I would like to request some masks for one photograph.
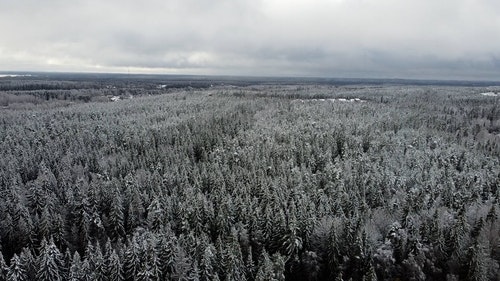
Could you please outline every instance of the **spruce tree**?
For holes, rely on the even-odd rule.
[[[95,248],[96,248],[95,252],[93,253],[94,259],[93,257],[94,265],[94,272],[95,280],[98,281],[107,281],[108,278],[107,271],[106,263],[103,256],[101,250],[101,248],[98,243]]]
[[[487,273],[486,256],[482,247],[477,240],[473,244],[469,249],[468,255],[467,274],[467,280],[476,281],[484,281],[488,280]]]
[[[107,265],[106,263],[107,269],[106,267],[108,279],[110,281],[123,281],[122,265],[119,257],[115,250],[113,250],[111,254],[107,259]]]
[[[163,227],[164,211],[158,198],[154,198],[148,208],[148,213],[147,218],[148,224],[150,229],[155,232],[159,232],[162,228]]]
[[[215,248],[213,245],[209,244],[205,248],[202,255],[199,267],[200,280],[206,281],[211,280],[213,280],[217,273],[214,268],[213,262],[216,257]]]
[[[24,265],[19,257],[15,254],[11,260],[11,264],[8,270],[7,275],[7,281],[27,281],[28,277],[26,273],[26,265]]]
[[[86,257],[82,262],[81,267],[81,271],[80,280],[85,281],[91,281],[95,280],[95,274],[89,261]]]
[[[69,269],[68,280],[73,281],[78,281],[83,279],[83,274],[84,276],[82,264],[80,257],[80,256],[76,250],[74,254],[73,253],[73,258]]]
[[[260,261],[256,275],[255,280],[258,281],[277,280],[274,275],[274,266],[267,252],[264,250],[261,256]]]
[[[109,231],[111,239],[115,242],[119,240],[125,236],[124,220],[123,205],[123,201],[121,195],[117,190],[112,193],[112,202],[110,206],[109,219]]]
[[[138,246],[135,241],[135,239],[132,239],[132,240],[127,247],[123,259],[123,268],[124,276],[125,280],[135,280],[136,277],[138,273],[141,268],[141,262],[139,254]]]
[[[36,269],[37,271],[36,264],[36,260],[33,255],[29,248],[25,247],[19,256],[21,263],[24,266],[26,274],[28,280],[34,280],[36,276]]]
[[[6,281],[9,268],[8,267],[4,259],[2,252],[0,250],[0,281]]]
[[[51,238],[48,242],[43,238],[40,253],[37,263],[38,265],[38,270],[36,276],[37,280],[52,281],[58,281],[62,280],[61,272],[62,262],[62,256]]]

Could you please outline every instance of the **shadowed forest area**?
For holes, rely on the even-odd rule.
[[[318,80],[296,81],[292,79],[268,80],[176,77],[166,81],[161,77],[98,76],[68,77],[63,75],[57,78],[24,77],[0,78],[0,280],[382,280],[500,280],[500,97],[495,94],[484,96],[485,92],[499,93],[500,88],[479,84],[465,85],[396,81]]]

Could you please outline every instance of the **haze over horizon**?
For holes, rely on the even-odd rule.
[[[0,45],[0,71],[121,72],[163,74],[280,76],[433,79],[480,80],[500,80],[500,1],[491,0],[474,1],[468,0],[417,1],[377,0],[221,0],[214,1],[190,0],[103,1],[93,0],[62,1],[6,0],[0,2],[0,22],[2,38]]]

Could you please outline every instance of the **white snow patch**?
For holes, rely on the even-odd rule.
[[[33,75],[25,75],[9,74],[2,74],[1,76],[0,74],[0,78],[11,77],[30,77]]]
[[[495,97],[500,96],[500,93],[490,92],[484,92],[486,93],[481,93],[481,95],[486,96],[490,96]]]
[[[359,98],[354,98],[350,99],[342,98],[334,99],[336,98],[331,98],[329,99],[304,99],[306,100],[300,99],[296,99],[292,101],[295,102],[303,102],[301,103],[308,102],[337,102],[335,101],[344,102],[359,102],[361,103],[366,102],[366,101]]]

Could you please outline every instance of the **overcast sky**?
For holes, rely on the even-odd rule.
[[[500,0],[69,0],[0,0],[0,71],[63,71],[200,74],[283,76],[466,79],[500,80]]]

